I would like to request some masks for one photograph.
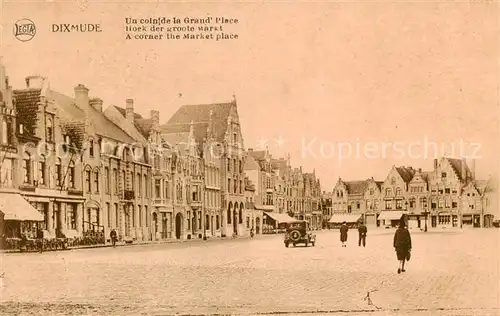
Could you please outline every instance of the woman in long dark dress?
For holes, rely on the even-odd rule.
[[[343,222],[341,227],[340,228],[340,240],[342,244],[342,247],[346,247],[345,242],[347,241],[348,233],[348,228],[346,224],[346,222]]]
[[[394,237],[393,245],[396,251],[398,262],[399,260],[398,274],[406,271],[404,268],[405,262],[409,256],[412,246],[410,233],[406,227],[406,223],[403,217],[400,221],[399,227],[396,231]]]

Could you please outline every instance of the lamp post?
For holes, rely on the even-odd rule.
[[[425,206],[425,210],[424,213],[425,217],[424,232],[427,232],[428,230],[427,221],[428,223],[428,216],[429,212],[428,209],[428,205],[426,202]]]
[[[403,215],[404,220],[405,218],[405,222],[406,224],[407,220],[409,220],[408,211],[408,202],[406,199],[404,204],[405,206],[405,215]],[[405,225],[409,226],[409,222],[408,224]]]

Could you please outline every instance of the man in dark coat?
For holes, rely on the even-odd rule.
[[[340,239],[342,243],[342,247],[346,247],[345,242],[347,241],[348,233],[348,228],[346,224],[346,222],[343,222],[340,228]]]
[[[111,229],[113,230],[110,233],[110,237],[112,244],[113,247],[115,247],[117,239],[117,234],[115,229]]]
[[[366,242],[367,228],[364,224],[365,223],[361,222],[358,228],[359,236],[359,240],[358,244],[359,246],[363,245],[364,248],[366,246]]]
[[[396,231],[394,236],[393,245],[397,254],[397,258],[399,262],[398,273],[405,272],[404,266],[406,261],[409,256],[412,246],[410,233],[406,227],[406,223],[403,217],[400,221],[399,227]]]

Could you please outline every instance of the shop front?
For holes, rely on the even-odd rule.
[[[333,214],[330,218],[328,222],[329,226],[329,228],[333,229],[338,228],[345,222],[349,228],[357,228],[359,223],[362,219],[362,214]]]
[[[44,216],[34,208],[19,194],[15,193],[0,193],[0,211],[2,215],[0,218],[0,227],[3,227],[1,245],[3,249],[18,249],[23,246],[23,244],[38,238],[43,228]]]
[[[264,212],[264,225],[262,233],[265,234],[271,234],[278,233],[282,232],[285,228],[285,224],[288,222],[292,222],[297,220],[284,213]]]
[[[377,219],[380,223],[380,226],[387,228],[393,227],[397,227],[399,225],[400,221],[405,214],[406,216],[406,212],[402,211],[390,210],[385,210],[387,211],[382,211],[379,215]]]

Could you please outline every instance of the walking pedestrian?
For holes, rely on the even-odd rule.
[[[405,261],[409,260],[412,247],[411,238],[409,231],[406,227],[406,223],[404,219],[405,218],[401,218],[399,226],[395,233],[394,238],[393,245],[395,249],[399,263],[399,266],[397,271],[398,273],[405,272]]]
[[[112,244],[113,247],[115,247],[117,239],[117,234],[115,229],[111,229],[113,230],[110,233],[110,237]]]
[[[340,229],[340,240],[342,244],[342,247],[346,247],[345,242],[347,241],[348,233],[348,228],[345,221],[344,221],[341,226]]]
[[[360,247],[362,244],[364,248],[366,246],[366,242],[367,228],[364,224],[365,223],[361,222],[358,228],[359,236],[358,246]]]

